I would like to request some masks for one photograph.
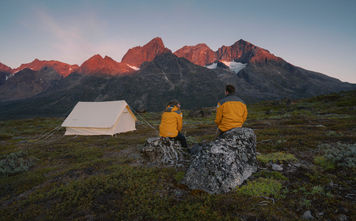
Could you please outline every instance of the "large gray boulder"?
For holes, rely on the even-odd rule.
[[[150,163],[168,166],[182,167],[189,163],[189,154],[187,149],[182,147],[179,141],[178,141],[173,138],[155,137],[151,138],[148,138],[142,150],[143,155],[147,158]]]
[[[234,128],[216,139],[215,141],[209,143],[203,144],[200,152],[196,155],[194,155],[189,167],[182,182],[191,189],[197,189],[205,191],[209,193],[225,193],[230,191],[237,186],[242,184],[251,174],[257,171],[256,148],[256,137],[253,130],[249,128]]]

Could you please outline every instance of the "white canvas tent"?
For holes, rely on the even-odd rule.
[[[71,112],[62,124],[62,127],[66,127],[65,135],[113,135],[118,133],[122,133],[130,131],[136,130],[135,126],[136,118],[130,109],[126,101],[120,100],[122,101],[91,102],[78,102]]]

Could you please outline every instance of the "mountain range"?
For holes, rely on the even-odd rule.
[[[131,73],[138,71],[142,63],[151,61],[158,55],[166,53],[171,53],[171,50],[165,47],[161,38],[158,37],[153,39],[143,46],[139,46],[129,49],[127,53],[123,56],[122,61],[118,62],[108,56],[102,57],[98,54],[91,57],[80,66],[67,64],[59,61],[51,60],[49,61],[36,59],[29,63],[25,63],[14,69],[0,63],[0,72],[12,74],[15,74],[27,68],[35,71],[39,71],[45,67],[51,67],[59,74],[64,77],[66,77],[70,74],[76,72],[83,74],[117,75]],[[221,61],[237,61],[243,63],[256,63],[272,61],[282,61],[282,59],[275,56],[268,51],[241,39],[232,45],[230,46],[223,46],[215,52],[203,43],[192,46],[185,46],[174,52],[174,55],[185,58],[196,65],[205,66]]]
[[[143,46],[139,46],[129,49],[120,62],[106,56],[94,55],[79,66],[67,64],[59,61],[42,61],[37,59],[14,69],[0,63],[0,119],[23,117],[36,115],[41,116],[61,116],[68,112],[78,101],[98,101],[124,99],[134,108],[138,110],[158,111],[163,109],[166,102],[173,98],[179,99],[184,108],[196,108],[204,106],[213,106],[219,98],[223,97],[224,84],[234,84],[237,88],[239,96],[249,103],[267,99],[296,98],[307,97],[339,91],[356,89],[356,85],[344,82],[317,72],[309,71],[291,64],[266,50],[241,39],[230,46],[222,46],[215,52],[205,44],[201,43],[194,46],[185,46],[174,52],[164,46],[163,40],[157,37]]]

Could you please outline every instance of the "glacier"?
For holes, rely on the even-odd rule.
[[[247,66],[247,63],[244,63],[232,61],[221,61],[223,60],[219,61],[229,67],[230,70],[236,73],[236,74]],[[216,62],[206,66],[206,68],[210,69],[214,69],[217,68],[217,64]]]

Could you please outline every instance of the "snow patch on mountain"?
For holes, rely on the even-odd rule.
[[[130,68],[136,71],[137,71],[141,69],[137,67],[132,65],[127,64]]]
[[[247,66],[247,63],[244,63],[232,61],[219,61],[229,67],[230,70],[236,73],[237,73],[243,69]],[[213,63],[211,64],[206,66],[206,68],[210,69],[214,69],[217,68],[217,63]]]
[[[237,73],[243,69],[248,65],[240,62],[230,61],[220,61],[230,68],[230,70],[231,70],[236,73]]]
[[[210,69],[214,69],[217,68],[217,63],[213,63],[211,64],[206,66],[206,68]]]

